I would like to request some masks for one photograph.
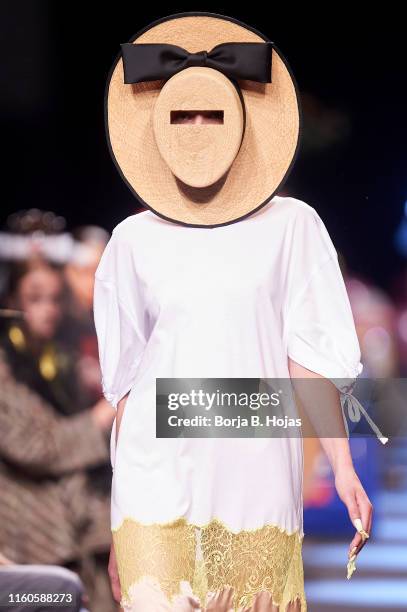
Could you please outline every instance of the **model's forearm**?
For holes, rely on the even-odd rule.
[[[353,462],[344,423],[339,391],[331,381],[289,359],[289,369],[295,391],[300,404],[304,410],[326,454],[335,474],[342,469],[353,469]],[[317,378],[322,380],[316,385],[307,384],[303,379]]]
[[[337,474],[341,470],[353,470],[354,468],[349,443],[347,438],[343,437],[344,438],[321,438],[320,441],[331,465],[334,474]]]
[[[129,393],[127,393],[118,403],[117,407],[116,422],[116,438],[115,442],[117,447],[117,444],[121,422],[122,417]]]

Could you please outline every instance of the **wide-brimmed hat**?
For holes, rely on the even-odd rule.
[[[297,84],[286,59],[274,43],[256,29],[228,16],[204,12],[189,12],[170,15],[153,22],[135,34],[129,42],[123,44],[110,70],[105,91],[105,128],[110,152],[122,178],[140,203],[164,219],[190,226],[215,227],[240,220],[261,208],[282,188],[293,166],[299,147],[302,117]],[[181,124],[175,120],[179,111],[211,111],[217,115],[217,122],[210,124]]]

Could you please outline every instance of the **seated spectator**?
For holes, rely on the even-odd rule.
[[[71,352],[55,339],[58,327],[63,324],[64,281],[60,262],[56,263],[39,251],[10,262],[6,286],[8,290],[2,301],[3,311],[0,340],[0,486],[2,493],[0,508],[0,551],[16,564],[53,564],[70,568],[80,575],[90,599],[90,609],[99,612],[111,612],[117,609],[111,593],[107,572],[108,557],[111,541],[109,516],[110,510],[110,485],[109,436],[115,412],[103,398],[88,407],[81,391],[81,382]]]

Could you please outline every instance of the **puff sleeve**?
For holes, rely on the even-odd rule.
[[[285,332],[288,356],[301,365],[329,379],[343,379],[333,381],[341,392],[345,392],[352,389],[357,378],[363,369],[360,347],[356,332],[351,306],[339,264],[337,252],[322,220],[312,207],[306,205],[300,209],[291,230],[291,244],[287,283],[287,295],[284,307],[285,317]]]
[[[313,208],[304,203],[291,229],[290,258],[287,277],[287,294],[284,306],[285,336],[288,356],[302,366],[332,381],[339,390],[345,428],[349,439],[349,434],[346,413],[351,421],[357,424],[363,415],[380,441],[384,444],[389,440],[382,433],[353,393],[357,378],[362,372],[361,352],[350,302],[340,267],[337,252],[322,220]]]
[[[95,275],[93,309],[102,379],[103,395],[116,410],[118,403],[131,389],[145,347],[144,312],[143,302],[135,271],[134,258],[129,238],[120,229],[120,223],[114,230],[99,262]]]

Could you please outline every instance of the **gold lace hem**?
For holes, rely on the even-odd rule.
[[[164,523],[143,524],[128,516],[112,533],[122,591],[122,607],[127,612],[185,612],[196,610],[210,612],[288,612],[288,610],[306,612],[306,604],[303,578],[302,545],[303,535],[297,531],[289,533],[275,524],[268,524],[258,528],[233,532],[219,519],[215,518],[203,526],[192,525],[183,517]]]

